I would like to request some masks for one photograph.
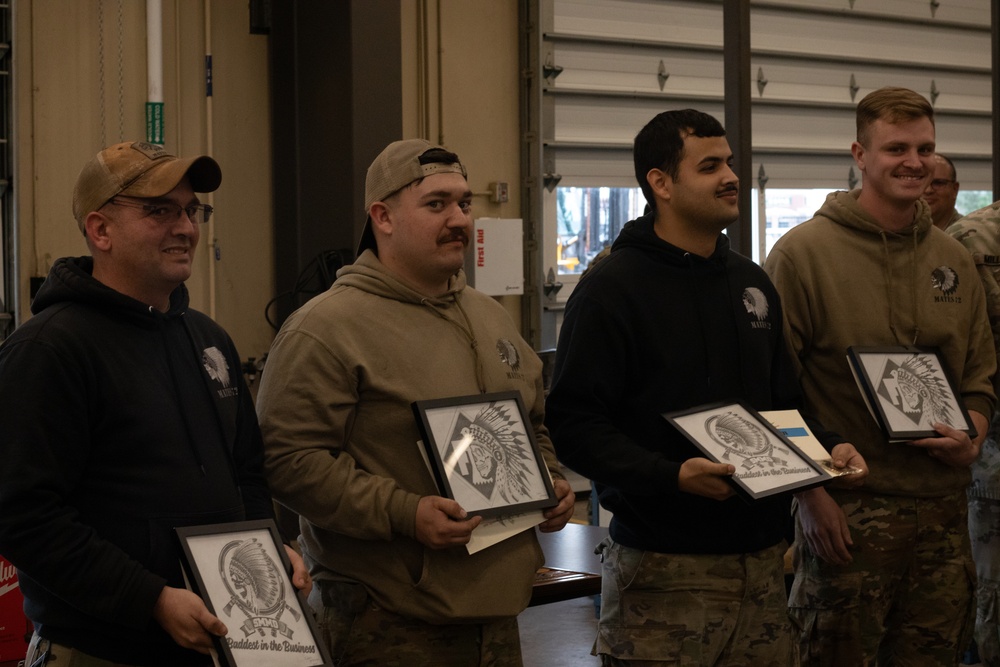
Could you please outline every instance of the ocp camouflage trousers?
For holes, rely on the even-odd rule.
[[[854,544],[851,563],[842,567],[823,562],[810,549],[803,536],[801,523],[797,520],[794,550],[795,577],[789,601],[791,615],[800,632],[800,658],[803,666],[957,665],[971,638],[975,575],[970,550],[965,491],[938,498],[885,497],[864,492],[839,490],[832,493],[846,515]]]
[[[601,656],[603,666],[649,666],[653,665],[787,667],[796,665],[783,576],[783,555],[787,547],[784,543],[756,553],[713,555],[666,554],[637,550],[614,543],[610,538],[602,544],[604,556],[601,613],[598,636],[593,653]]]
[[[381,608],[373,602],[360,583],[316,581],[308,602],[316,613],[319,633],[327,645],[337,667],[411,667],[422,665],[457,667],[522,667],[520,639],[516,617],[483,623],[436,625],[398,615]]]

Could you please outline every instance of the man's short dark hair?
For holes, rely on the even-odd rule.
[[[441,148],[433,148],[426,151],[419,156],[418,160],[421,165],[441,163],[442,164],[452,164],[461,162],[456,154]]]
[[[652,189],[646,178],[649,171],[659,169],[674,179],[677,178],[679,164],[683,156],[684,138],[690,135],[703,138],[725,136],[725,130],[719,121],[709,114],[693,109],[665,111],[657,115],[642,128],[634,139],[633,154],[636,179],[650,207],[655,210],[656,206]]]

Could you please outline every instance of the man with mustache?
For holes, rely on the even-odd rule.
[[[791,529],[789,497],[772,497],[749,502],[735,496],[727,478],[736,471],[733,463],[712,463],[661,414],[736,398],[759,410],[797,408],[798,390],[783,338],[781,304],[763,269],[731,250],[724,229],[738,218],[738,178],[731,168],[733,156],[720,123],[708,114],[690,109],[659,113],[639,132],[634,141],[634,172],[651,211],[624,226],[610,253],[579,282],[568,301],[558,343],[552,389],[546,405],[548,424],[561,462],[595,482],[602,505],[613,513],[609,539],[599,546],[604,561],[601,615],[594,652],[605,666],[645,665],[754,665],[780,667],[795,664],[783,574],[783,557]],[[837,466],[865,466],[851,445],[817,427],[813,428],[831,450]]]
[[[464,167],[455,154],[419,139],[391,143],[369,166],[366,182],[366,221],[356,263],[340,270],[333,286],[293,314],[282,327],[269,353],[258,396],[258,411],[264,433],[268,479],[276,498],[300,515],[304,556],[317,584],[309,601],[317,613],[322,633],[338,666],[388,664],[518,667],[522,663],[516,616],[526,607],[542,556],[534,531],[528,529],[470,556],[465,546],[482,517],[468,517],[458,502],[441,497],[418,447],[420,436],[411,407],[413,401],[513,390],[520,391],[561,502],[544,514],[541,531],[561,530],[573,512],[574,495],[561,475],[543,420],[542,363],[498,302],[466,285],[463,264],[470,233],[472,196]]]
[[[808,407],[828,426],[852,440],[872,468],[863,490],[815,489],[798,496],[795,580],[789,604],[800,633],[802,665],[958,664],[973,629],[973,568],[967,522],[966,489],[996,404],[991,378],[997,366],[983,288],[972,259],[961,244],[933,225],[930,208],[921,198],[935,171],[935,128],[932,104],[912,90],[887,86],[863,97],[856,110],[857,135],[851,151],[863,178],[860,190],[832,192],[814,218],[787,232],[774,247],[764,266],[780,292],[785,309],[786,332]],[[845,357],[848,346],[936,346],[978,431],[975,438],[944,423],[934,424],[936,436],[905,443],[889,443],[867,409]]]

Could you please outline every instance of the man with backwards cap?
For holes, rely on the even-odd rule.
[[[149,143],[121,143],[102,150],[82,169],[73,194],[73,212],[92,256],[58,259],[31,305],[34,315],[0,346],[0,453],[0,551],[17,567],[26,613],[36,627],[25,664],[76,665],[107,667],[114,665],[209,665],[210,635],[226,635],[227,628],[196,595],[184,589],[174,527],[272,517],[271,501],[262,472],[262,445],[252,403],[241,376],[239,356],[229,336],[206,316],[189,308],[185,280],[190,276],[201,224],[213,213],[194,193],[216,191],[221,181],[220,167],[210,156],[180,159]],[[296,586],[305,587],[308,577],[294,553]]]
[[[574,496],[560,472],[543,420],[542,365],[499,303],[466,285],[463,264],[471,226],[471,192],[458,156],[420,139],[391,143],[368,168],[365,201],[368,214],[356,263],[341,269],[332,287],[303,306],[286,321],[271,347],[258,396],[258,412],[264,434],[268,480],[276,499],[300,514],[302,552],[316,584],[309,598],[337,665],[521,665],[516,617],[527,605],[542,554],[532,529],[471,554],[465,547],[482,517],[469,517],[459,502],[441,497],[419,449],[420,435],[410,403],[415,401],[511,390],[519,390],[560,501],[543,515],[542,531],[561,530],[572,513]],[[496,458],[496,468],[515,463],[509,456]],[[510,470],[496,470],[489,479],[499,480]]]

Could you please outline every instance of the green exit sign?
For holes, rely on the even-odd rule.
[[[153,144],[164,145],[163,111],[163,102],[146,102],[146,141]]]

